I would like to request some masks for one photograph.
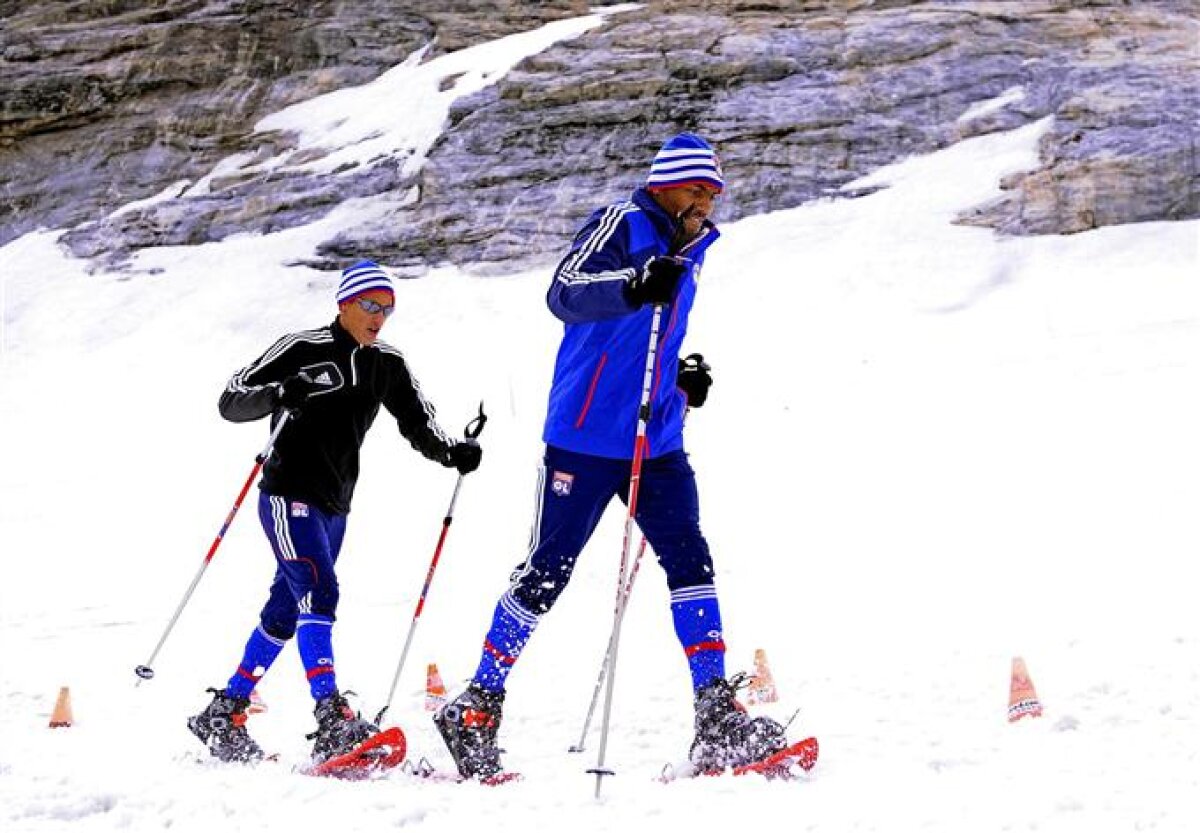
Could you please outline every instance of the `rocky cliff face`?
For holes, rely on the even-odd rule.
[[[177,181],[200,179],[224,156],[263,148],[251,130],[258,119],[294,102],[373,78],[437,36],[435,51],[457,49],[586,11],[585,3],[568,0],[536,3],[390,0],[318,0],[302,3],[259,0],[0,0],[0,244],[37,226],[62,227],[95,220],[127,202],[152,196]],[[289,222],[269,206],[251,211],[231,205],[227,222],[217,223],[216,234],[235,224],[246,230]],[[334,197],[318,187],[305,203],[314,211]],[[154,243],[145,236],[124,240],[117,231],[111,247]],[[198,243],[209,236],[204,229],[192,228],[184,239]],[[90,249],[106,250],[109,241],[95,240]],[[294,211],[296,221],[308,214]]]
[[[77,228],[66,239],[81,255],[118,256],[132,247],[218,238],[233,231],[268,230],[310,219],[345,197],[417,188],[418,200],[325,243],[311,261],[334,268],[364,255],[415,273],[438,262],[472,263],[499,270],[554,258],[589,208],[636,186],[661,139],[683,128],[701,132],[719,146],[730,185],[719,217],[726,220],[797,204],[829,193],[881,165],[976,135],[1055,116],[1042,144],[1040,169],[1010,178],[1000,199],[960,219],[1013,234],[1075,232],[1102,225],[1199,216],[1200,4],[1195,0],[1024,0],[1020,2],[881,0],[714,0],[701,4],[665,0],[612,16],[606,25],[527,60],[498,84],[457,103],[443,136],[415,178],[387,160],[341,177],[234,178],[197,203],[173,199]],[[33,12],[7,13],[1,51],[6,80],[20,64],[19,83],[0,92],[0,135],[7,237],[35,223],[75,224],[180,179],[202,175],[224,153],[288,139],[248,135],[254,117],[339,84],[357,83],[398,60],[435,31],[444,50],[585,11],[574,3],[446,3],[436,19],[408,3],[311,3],[302,15],[281,3],[186,3],[32,3]],[[77,18],[84,9],[106,9],[104,26]],[[47,8],[74,8],[76,18],[55,19]],[[206,49],[178,31],[206,32]],[[192,10],[162,21],[167,6]],[[63,72],[46,72],[49,54]]]

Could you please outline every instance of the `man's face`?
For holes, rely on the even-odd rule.
[[[715,208],[720,192],[711,186],[701,183],[695,183],[675,187],[655,190],[651,192],[657,202],[673,217],[678,220],[682,219],[687,238],[691,238],[698,234],[704,221],[709,217]]]
[[[367,346],[375,342],[388,317],[394,309],[394,295],[385,289],[375,289],[340,304],[338,318],[341,325],[360,345]]]

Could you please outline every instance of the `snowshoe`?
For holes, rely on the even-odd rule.
[[[500,751],[496,743],[505,693],[484,690],[475,683],[470,683],[466,690],[435,713],[433,720],[452,757],[462,778],[489,782],[501,775]]]
[[[407,749],[406,738],[399,727],[390,727],[370,736],[348,752],[330,757],[301,770],[307,774],[315,776],[330,776],[345,779],[356,780],[373,778],[403,764]]]
[[[366,740],[379,733],[378,727],[363,719],[352,709],[343,695],[336,692],[316,702],[314,712],[318,725],[317,731],[307,736],[314,741],[312,760],[319,764],[352,751]]]
[[[819,743],[814,736],[791,744],[761,760],[728,769],[701,769],[690,761],[679,764],[667,763],[656,780],[662,783],[669,783],[677,780],[701,777],[719,777],[723,775],[739,776],[758,774],[769,780],[796,780],[815,766],[819,756]]]
[[[689,760],[700,771],[720,771],[728,767],[736,769],[762,761],[788,746],[784,729],[777,721],[767,717],[750,717],[743,706],[736,700],[736,691],[748,684],[748,675],[737,674],[728,680],[718,678],[698,689],[695,698],[695,738],[689,753]]]
[[[793,743],[761,760],[736,767],[732,770],[734,775],[744,775],[750,773],[759,773],[769,780],[778,779],[789,780],[796,777],[797,767],[804,772],[811,770],[816,764],[819,756],[819,743],[815,737],[809,737],[803,740]]]
[[[238,698],[229,696],[219,689],[207,689],[215,696],[203,711],[187,720],[188,729],[209,749],[210,753],[221,761],[246,763],[260,761],[264,756],[262,749],[249,735],[245,727],[250,702],[248,698]]]

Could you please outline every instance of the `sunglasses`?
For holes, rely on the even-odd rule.
[[[385,317],[390,316],[394,311],[394,304],[390,305],[381,304],[373,300],[365,298],[358,298],[354,301],[361,309],[370,314],[376,314],[382,312]]]

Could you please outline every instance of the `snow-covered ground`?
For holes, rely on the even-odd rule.
[[[618,772],[594,800],[595,734],[583,756],[566,751],[577,740],[609,630],[623,516],[614,506],[513,676],[501,740],[523,781],[500,788],[418,782],[400,775],[348,784],[297,775],[314,720],[298,660],[290,649],[260,687],[270,711],[252,719],[252,733],[282,760],[252,769],[209,764],[183,723],[231,673],[274,568],[252,506],[243,509],[155,665],[158,677],[137,687],[133,667],[146,660],[266,439],[265,424],[226,424],[214,406],[227,377],[285,332],[331,321],[335,275],[281,265],[378,206],[351,202],[309,228],[140,254],[133,275],[91,273],[56,247],[54,230],[29,235],[0,249],[3,289],[0,461],[0,830],[17,832],[139,830],[571,830],[724,829],[751,824],[812,831],[1189,831],[1200,816],[1200,643],[1191,565],[1200,549],[1200,223],[1144,224],[1056,238],[1009,239],[949,223],[955,212],[993,196],[1002,175],[1033,164],[1041,124],[908,160],[869,178],[888,187],[862,199],[827,201],[731,224],[710,255],[686,347],[710,358],[716,380],[708,405],[690,416],[689,449],[700,479],[704,526],[717,560],[731,670],[749,667],[756,647],[768,652],[782,702],[757,708],[784,719],[801,709],[790,734],[820,736],[823,758],[806,780],[788,783],[729,778],[656,784],[660,768],[686,754],[691,722],[689,682],[657,568],[643,570],[624,628],[608,761]],[[550,270],[483,279],[446,269],[399,285],[398,308],[383,336],[405,352],[446,427],[458,432],[482,398],[490,414],[483,467],[468,479],[391,716],[406,730],[414,756],[450,766],[423,708],[425,663],[436,662],[452,688],[471,673],[494,601],[525,551],[546,390],[559,327],[541,301]],[[338,676],[372,715],[384,701],[455,478],[416,456],[382,416],[371,435],[340,569]],[[485,80],[553,39],[539,35],[388,73],[389,84],[420,71],[422,83],[475,66]],[[1046,711],[1041,719],[1005,720],[1012,657],[1024,656]],[[345,94],[311,105],[324,118],[353,120],[376,96]],[[70,685],[77,725],[47,729],[54,696]],[[386,150],[418,162],[431,137],[410,135]]]

